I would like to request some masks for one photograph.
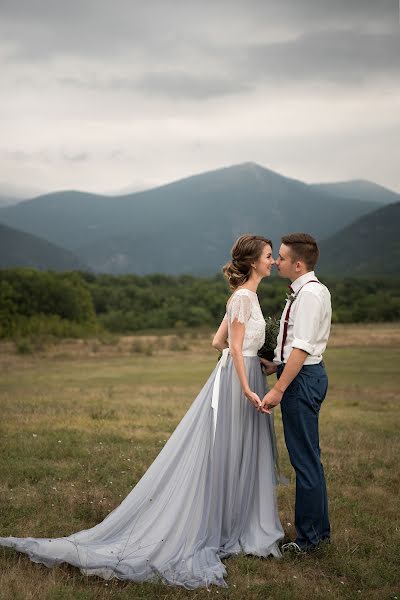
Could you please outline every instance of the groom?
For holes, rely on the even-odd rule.
[[[296,492],[295,523],[297,535],[296,541],[282,546],[283,551],[307,552],[315,550],[321,542],[330,538],[330,529],[326,486],[323,467],[320,458],[318,422],[319,411],[327,391],[328,381],[323,361],[323,356],[330,332],[331,318],[331,303],[329,291],[317,278],[313,270],[320,254],[315,238],[304,233],[293,233],[283,237],[276,262],[279,275],[291,281],[290,293],[282,315],[275,353],[274,362],[264,361],[268,374],[277,372],[278,381],[263,399],[260,409],[265,412],[281,403],[281,407],[285,439],[291,463],[296,473]]]

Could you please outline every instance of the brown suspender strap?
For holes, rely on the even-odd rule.
[[[309,283],[313,282],[320,283],[322,283],[317,280],[311,280],[302,285],[296,293],[295,298],[290,302],[285,315],[284,324],[283,335],[281,349],[281,361],[283,364],[284,349],[287,337],[287,333],[289,321],[289,319],[291,307],[294,301],[297,297],[302,288]]]

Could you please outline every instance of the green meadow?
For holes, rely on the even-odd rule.
[[[85,340],[6,342],[0,343],[0,536],[60,537],[95,525],[122,501],[154,459],[214,368],[218,354],[210,347],[211,332],[193,333],[181,331],[178,335],[114,336]],[[400,323],[380,325],[335,325],[326,359],[330,382],[329,392],[321,411],[321,449],[327,479],[333,535],[331,544],[312,556],[286,556],[280,560],[239,556],[226,559],[229,587],[188,591],[159,584],[139,584],[88,578],[66,564],[50,570],[9,549],[0,549],[0,600],[88,600],[112,598],[116,600],[206,598],[282,600],[319,599],[400,599],[400,470],[399,466],[400,448]],[[278,488],[278,504],[287,539],[294,539],[294,478],[284,444],[279,408],[275,415],[282,473],[289,478],[289,484]]]

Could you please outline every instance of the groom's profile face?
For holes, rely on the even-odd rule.
[[[291,252],[289,247],[284,244],[280,245],[278,257],[276,260],[276,264],[280,277],[285,278],[292,279],[296,277],[295,268],[295,262],[292,257]]]

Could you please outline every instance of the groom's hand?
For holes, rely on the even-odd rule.
[[[277,371],[277,365],[273,362],[263,358],[258,359],[264,367],[264,371],[267,376],[271,375]]]
[[[274,387],[264,396],[264,397],[258,410],[264,413],[271,414],[271,410],[280,403],[282,399],[283,393]]]

